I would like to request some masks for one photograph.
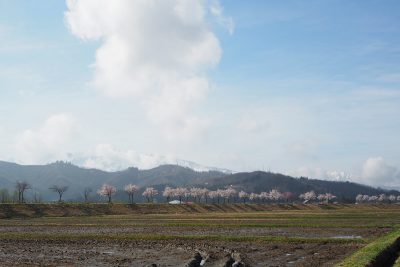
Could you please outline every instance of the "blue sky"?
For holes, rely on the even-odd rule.
[[[0,159],[25,163],[44,163],[65,158],[83,166],[116,169],[134,165],[144,168],[181,159],[238,171],[262,169],[327,179],[348,179],[375,185],[400,186],[400,144],[398,136],[400,130],[400,3],[396,1],[347,1],[341,0],[319,1],[188,1],[183,5],[176,0],[158,1],[153,5],[121,0],[115,1],[112,8],[104,1],[68,1],[0,1]]]

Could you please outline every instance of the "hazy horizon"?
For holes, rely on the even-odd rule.
[[[348,180],[369,185],[400,188],[400,63],[400,16],[400,3],[396,1],[320,1],[298,1],[294,2],[270,1],[186,0],[131,1],[127,0],[49,1],[0,1],[0,160],[25,164],[43,164],[60,160],[66,160],[83,167],[113,170],[134,166],[143,169],[179,160],[235,171],[269,170],[290,175],[332,180]]]

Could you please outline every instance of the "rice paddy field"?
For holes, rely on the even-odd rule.
[[[166,205],[158,204],[160,213],[151,204],[136,205],[130,210],[123,205],[104,206],[103,213],[97,208],[94,215],[90,208],[75,205],[60,206],[54,205],[35,207],[33,213],[22,206],[0,207],[0,216],[6,209],[9,215],[0,220],[0,261],[2,266],[254,266],[393,266],[397,260],[400,219],[400,205],[235,205],[230,207],[213,205]],[[87,213],[80,213],[76,210],[83,210]]]

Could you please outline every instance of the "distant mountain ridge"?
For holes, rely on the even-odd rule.
[[[120,171],[111,172],[94,169],[83,168],[66,162],[57,162],[44,165],[21,165],[14,163],[0,161],[0,187],[3,188],[13,189],[16,181],[26,181],[32,185],[32,191],[38,191],[45,199],[49,199],[55,196],[47,189],[53,185],[64,185],[70,187],[64,196],[74,199],[80,197],[85,187],[91,187],[95,192],[103,183],[108,183],[113,185],[120,189],[125,185],[129,183],[134,183],[141,187],[154,186],[160,188],[166,185],[173,186],[188,186],[194,184],[200,184],[211,178],[225,177],[225,173],[217,171],[207,171],[201,172],[177,165],[163,165],[147,170],[143,170],[133,167]]]
[[[351,201],[358,193],[373,195],[384,193],[400,194],[399,192],[394,190],[390,191],[350,182],[338,182],[304,178],[297,178],[275,173],[258,171],[229,174],[218,170],[202,171],[196,171],[190,168],[177,165],[163,165],[147,170],[143,170],[133,167],[121,171],[109,172],[96,169],[87,169],[65,162],[57,162],[45,165],[21,165],[14,163],[0,161],[0,188],[13,189],[16,181],[26,181],[33,186],[28,195],[37,192],[41,194],[44,200],[52,200],[57,198],[48,188],[53,185],[65,185],[69,187],[65,195],[65,199],[77,200],[81,199],[83,190],[86,186],[92,188],[94,196],[99,187],[105,183],[111,184],[122,190],[123,186],[129,183],[137,184],[142,190],[146,187],[151,186],[161,190],[167,185],[172,187],[183,186],[189,187],[196,186],[212,189],[224,188],[232,186],[239,190],[258,193],[275,189],[282,191],[289,191],[297,195],[312,190],[318,193],[330,192],[336,195],[341,199]],[[125,198],[124,192],[119,192],[116,197],[121,199]],[[137,201],[141,200],[140,194],[137,194]]]

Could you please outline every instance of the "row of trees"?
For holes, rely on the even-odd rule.
[[[161,193],[168,203],[172,198],[177,200],[181,203],[190,201],[207,203],[211,201],[214,203],[227,203],[240,201],[246,204],[246,201],[254,202],[286,202],[293,201],[297,198],[292,192],[284,192],[274,189],[268,192],[254,193],[250,193],[243,191],[239,192],[231,186],[225,189],[210,190],[206,188],[191,187],[193,188],[180,187],[174,188],[167,186]],[[25,203],[25,192],[32,188],[30,184],[24,181],[20,181],[15,184],[15,192],[11,197],[6,189],[0,190],[0,203],[10,202],[10,198],[14,202]],[[359,194],[356,198],[356,203],[389,203],[400,202],[400,196],[382,194],[378,195],[367,195]],[[309,191],[298,196],[298,198],[305,203],[310,202],[324,202],[328,203],[338,197],[330,193],[317,194],[313,191]],[[97,192],[99,195],[107,198],[108,202],[112,202],[112,198],[117,192],[117,187],[107,184],[103,184]],[[129,203],[134,203],[134,197],[140,190],[139,186],[132,184],[128,184],[124,186],[123,191],[128,195]],[[149,202],[153,202],[155,197],[159,195],[159,191],[153,187],[148,187],[143,191],[142,196]],[[48,189],[58,194],[58,199],[61,203],[64,193],[68,190],[68,186],[53,185]],[[89,198],[92,192],[92,188],[84,188],[83,194],[85,202],[89,202]],[[33,202],[41,202],[41,197],[36,192],[33,197]]]
[[[330,193],[320,194],[317,195],[314,191],[310,191],[303,194],[299,195],[299,198],[305,202],[313,201],[317,200],[321,202],[325,202],[330,203],[328,202],[337,198],[336,196]]]
[[[281,192],[278,190],[274,189],[268,192],[262,192],[258,194],[254,193],[248,193],[244,191],[237,192],[232,186],[225,189],[218,189],[213,191],[206,188],[200,188],[196,187],[188,188],[182,187],[172,188],[167,186],[162,192],[162,196],[165,197],[168,203],[171,199],[178,199],[180,203],[183,201],[205,202],[206,204],[210,200],[215,203],[226,203],[235,202],[239,200],[244,202],[248,201],[255,202],[277,202],[294,200],[294,195],[290,192]],[[105,184],[96,192],[101,196],[107,198],[108,202],[112,202],[112,197],[116,194],[117,189],[114,185]],[[313,191],[311,191],[299,196],[301,200],[315,200],[315,199],[328,201],[336,197],[331,194],[322,194],[317,196]],[[30,184],[26,182],[16,182],[16,190],[18,197],[18,202],[21,203],[25,202],[24,195],[25,191],[32,188]],[[134,184],[128,184],[124,186],[123,190],[128,196],[130,203],[134,203],[134,197],[138,192],[140,188]],[[152,187],[148,187],[143,191],[142,196],[149,202],[153,202],[155,196],[159,194],[158,190]],[[68,186],[52,185],[49,189],[58,194],[60,203],[64,194],[68,189]],[[83,193],[85,202],[88,202],[93,189],[89,188],[85,188]],[[2,198],[1,191],[0,193],[0,199]],[[34,198],[37,198],[36,193]]]
[[[177,198],[181,203],[184,198],[187,202],[191,197],[196,202],[204,201],[206,204],[210,198],[214,202],[220,203],[221,198],[225,204],[225,202],[235,201],[239,199],[245,203],[248,200],[252,202],[287,202],[295,200],[295,195],[290,192],[281,192],[275,189],[268,191],[270,192],[252,193],[248,193],[244,191],[237,192],[234,188],[230,187],[226,189],[220,189],[213,191],[211,191],[206,188],[196,188],[196,187],[188,189],[183,187],[173,188],[167,186],[163,192],[163,196],[166,197],[167,203],[172,198]],[[336,196],[330,193],[320,194],[316,195],[314,191],[310,191],[303,194],[299,195],[300,199],[307,202],[317,200],[321,202],[328,202],[337,198]]]
[[[385,194],[375,195],[370,196],[368,195],[366,195],[360,194],[356,196],[356,203],[391,203],[400,202],[400,196],[390,195],[389,196]]]
[[[26,190],[28,190],[32,188],[30,184],[24,181],[17,181],[15,187],[18,194],[18,203],[24,203],[25,201],[24,195]],[[60,202],[62,201],[62,197],[64,193],[68,190],[68,186],[62,186],[54,185],[49,188],[49,189],[54,192],[58,193]],[[36,198],[36,193],[34,197]]]

